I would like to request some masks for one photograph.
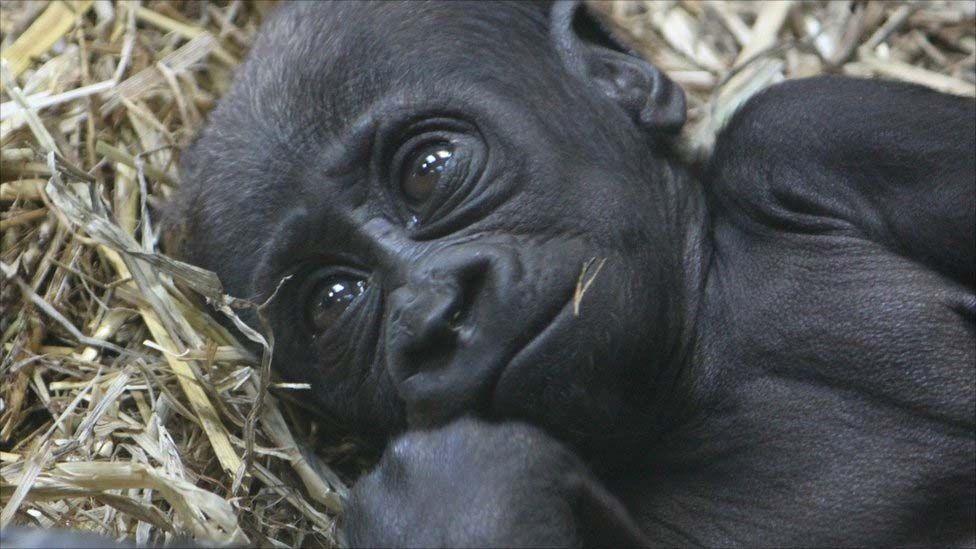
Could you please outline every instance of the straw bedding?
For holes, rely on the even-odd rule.
[[[272,2],[74,1],[41,2],[6,0],[0,5],[2,44],[0,252],[0,527],[11,524],[82,529],[148,544],[192,537],[206,544],[334,546],[337,542],[343,494],[370,457],[364,446],[324,420],[305,417],[290,401],[309,387],[276,382],[269,369],[273,335],[241,324],[229,331],[215,320],[262,306],[224,295],[214,275],[170,259],[159,226],[159,207],[179,184],[178,158],[224,90]],[[720,2],[686,0],[662,2],[591,3],[625,40],[666,71],[689,92],[689,119],[682,145],[688,155],[707,153],[716,131],[734,109],[755,92],[785,78],[834,73],[905,80],[959,95],[976,96],[976,4],[969,2]]]

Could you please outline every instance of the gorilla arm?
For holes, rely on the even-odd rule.
[[[521,423],[491,424],[464,418],[436,430],[409,433],[390,444],[377,468],[355,485],[348,510],[345,531],[351,547],[504,546],[588,546],[637,547],[652,544],[637,528],[621,504],[600,485],[575,456],[541,430]],[[653,543],[674,543],[674,540],[657,540]]]
[[[835,77],[821,77],[788,82],[774,87],[753,98],[734,117],[720,137],[710,164],[709,181],[752,181],[755,187],[744,192],[726,192],[719,200],[724,209],[750,211],[779,226],[804,225],[804,218],[812,221],[805,229],[853,229],[868,238],[972,288],[976,280],[976,109],[976,101],[948,95],[917,86],[893,82]],[[828,217],[841,222],[843,226],[822,226]],[[740,203],[744,196],[750,197],[747,204]]]

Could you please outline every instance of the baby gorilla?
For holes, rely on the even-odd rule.
[[[184,158],[184,183],[175,208],[187,235],[184,257],[218,273],[232,294],[264,301],[286,277],[270,309],[277,342],[274,367],[287,379],[311,382],[310,404],[361,432],[393,439],[377,469],[357,484],[345,521],[350,544],[367,546],[652,545],[878,545],[973,542],[976,493],[976,380],[975,102],[903,84],[830,77],[783,83],[749,101],[721,133],[711,160],[693,170],[667,148],[684,121],[684,94],[657,69],[619,46],[575,3],[303,3],[284,4],[266,25],[234,84]]]

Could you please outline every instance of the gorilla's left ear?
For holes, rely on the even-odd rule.
[[[686,106],[684,92],[662,72],[615,40],[587,10],[580,0],[559,0],[553,5],[550,15],[550,30],[553,43],[568,70],[597,87],[604,94],[619,104],[639,126],[655,132],[678,133],[686,120]]]

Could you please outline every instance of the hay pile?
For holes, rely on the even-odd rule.
[[[924,85],[947,93],[976,97],[976,3],[969,0],[900,2],[836,0],[827,2],[759,1],[683,1],[590,2],[610,18],[624,40],[663,70],[686,90],[689,101],[689,124],[685,132],[687,148],[699,155],[709,151],[716,132],[742,103],[758,91],[782,80],[828,73],[899,80]]]
[[[305,459],[288,423],[276,398],[255,399],[268,391],[267,353],[257,357],[240,342],[248,338],[267,345],[261,334],[247,330],[230,333],[213,320],[190,287],[231,316],[245,304],[224,297],[214,276],[161,257],[155,207],[177,186],[176,158],[224,89],[269,5],[264,3],[86,2],[3,3],[4,42],[2,148],[3,311],[0,422],[2,525],[13,523],[88,529],[141,542],[160,542],[176,535],[191,536],[208,544],[334,545],[344,483],[311,455]],[[304,391],[308,387],[284,386],[282,391]]]
[[[258,307],[223,295],[214,276],[161,255],[157,208],[178,184],[177,157],[220,96],[271,3],[76,0],[48,3],[5,0],[0,8],[2,51],[0,231],[2,236],[0,309],[0,523],[85,529],[146,543],[187,535],[208,544],[248,543],[270,546],[333,545],[346,482],[327,465],[350,457],[350,443],[330,435],[317,455],[315,426],[280,398],[255,396],[299,394],[308,387],[275,383],[268,372],[269,336],[244,327],[230,332],[215,321],[201,296],[231,319],[241,307]],[[688,90],[690,113],[687,141],[691,153],[707,150],[716,129],[745,98],[778,80],[830,72],[900,79],[967,96],[976,96],[976,37],[973,2],[722,3],[689,1],[595,4],[651,59]],[[256,357],[242,341],[253,340],[266,352]]]

